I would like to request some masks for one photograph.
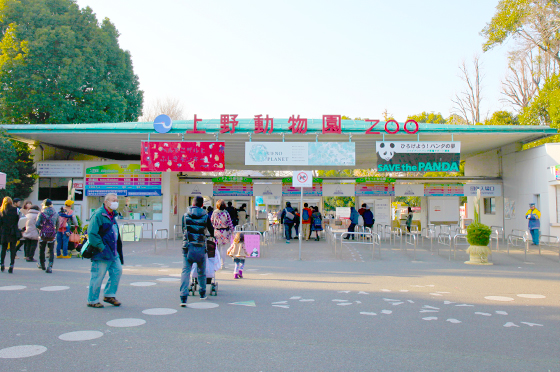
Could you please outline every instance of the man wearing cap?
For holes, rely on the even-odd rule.
[[[57,231],[57,258],[70,258],[73,256],[68,254],[68,245],[69,237],[71,233],[78,224],[77,219],[72,209],[74,201],[70,200],[66,200],[64,207],[59,211],[59,221],[60,219],[59,227]]]
[[[107,272],[110,274],[105,288],[103,301],[114,306],[120,306],[121,302],[116,299],[116,294],[122,273],[123,256],[122,247],[122,242],[115,216],[119,207],[117,194],[110,193],[105,196],[103,205],[94,212],[90,220],[88,227],[88,236],[89,246],[93,249],[95,253],[91,259],[92,264],[87,306],[94,308],[102,308],[105,306],[99,302],[100,291],[103,280]]]
[[[43,207],[41,213],[39,213],[36,223],[36,227],[41,233],[40,235],[41,239],[39,245],[40,250],[38,267],[48,273],[52,273],[52,269],[54,260],[54,238],[57,236],[53,233],[59,228],[59,217],[52,205],[52,201],[46,198],[43,202]],[[48,246],[49,253],[49,263],[47,267],[45,267],[45,251]],[[46,230],[50,230],[52,228],[53,235],[47,237]]]
[[[535,203],[530,203],[530,208],[526,214],[526,219],[528,219],[528,227],[532,237],[533,245],[539,245],[539,235],[541,212],[535,207]]]

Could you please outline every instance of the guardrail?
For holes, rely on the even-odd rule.
[[[490,226],[492,232],[490,236],[490,248],[492,248],[492,240],[496,240],[496,251],[499,252],[499,242],[500,238],[505,239],[504,231],[503,227],[499,226]]]
[[[399,227],[395,227],[397,228],[393,228],[390,232],[390,244],[392,243],[396,243],[396,240],[398,236],[400,239],[400,245],[402,248],[403,242],[403,230]]]
[[[541,245],[547,246],[550,247],[555,247],[559,252],[559,263],[560,261],[560,239],[558,236],[546,235],[541,235],[539,238],[539,243],[538,247],[539,251],[539,255],[541,255]]]
[[[351,236],[362,235],[371,238],[371,242],[365,240],[362,242],[358,240],[356,241],[352,241],[351,244],[372,244],[372,259],[376,258],[375,257],[375,249],[376,241],[379,246],[379,255],[381,258],[381,249],[380,245],[381,241],[380,235],[376,233],[360,232],[340,232],[340,244],[342,248],[342,241],[345,235]],[[336,256],[336,241],[335,239],[335,258]],[[335,237],[336,240],[336,234]]]
[[[166,249],[168,249],[169,232],[168,229],[158,229],[155,231],[154,238],[154,253],[158,252],[157,251],[158,231],[160,234],[160,236],[162,236],[164,231],[166,234],[166,239],[165,237],[166,243]],[[162,239],[163,239],[163,237],[159,238]]]
[[[428,226],[422,229],[422,235],[421,233],[422,241],[422,246],[424,246],[424,239],[430,239],[430,251],[433,251],[433,240],[436,236],[436,234],[435,225],[431,224],[428,225]]]
[[[462,234],[457,234],[453,236],[453,258],[456,259],[456,250],[457,246],[462,245],[469,245],[467,238],[467,234],[466,234],[460,233]],[[451,260],[451,246],[450,249],[449,260]],[[464,243],[458,243],[459,240],[464,240]]]
[[[132,233],[133,234],[133,238],[132,241],[135,241],[136,225],[136,224],[128,222],[121,225],[121,236],[124,241],[125,237],[125,234],[128,234]],[[129,228],[132,227],[132,230]]]
[[[175,242],[177,237],[183,238],[183,232],[182,225],[174,225],[173,228],[173,241]]]
[[[140,240],[143,240],[144,238],[144,232],[146,231],[150,231],[151,235],[150,239],[154,239],[154,234],[153,223],[151,222],[142,222],[142,228],[141,233]],[[146,228],[143,227],[146,226]]]
[[[420,232],[416,231],[407,232],[405,234],[405,243],[404,248],[406,253],[407,249],[407,245],[412,245],[414,248],[414,261],[416,261],[416,252],[418,237],[420,234]]]

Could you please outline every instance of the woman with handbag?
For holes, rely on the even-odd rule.
[[[216,204],[216,208],[213,212],[211,218],[211,223],[214,228],[214,236],[216,239],[216,243],[218,246],[222,263],[221,266],[223,269],[224,265],[224,258],[226,255],[225,249],[231,244],[231,237],[234,229],[232,221],[230,215],[226,209],[226,205],[223,199],[219,199]]]
[[[67,200],[63,208],[59,213],[60,225],[57,234],[57,248],[56,246],[57,254],[57,258],[70,258],[73,256],[68,254],[68,247],[69,239],[72,233],[77,233],[77,228],[78,224],[77,219],[72,209],[74,201],[70,200]]]
[[[4,272],[5,268],[4,263],[6,254],[8,249],[10,250],[10,265],[8,271],[9,273],[13,273],[13,269],[17,252],[16,243],[21,237],[21,231],[18,229],[19,215],[17,208],[13,206],[12,198],[8,197],[5,197],[0,208],[0,222],[1,244],[2,244],[0,260],[0,271]]]

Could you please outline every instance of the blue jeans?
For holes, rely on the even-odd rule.
[[[62,249],[63,255],[66,256],[68,255],[68,246],[69,236],[65,235],[67,234],[62,232],[57,232],[57,234],[56,238],[57,244],[56,248],[57,256],[61,256],[61,247]]]
[[[244,269],[245,259],[243,258],[234,258],[235,267],[234,268],[234,274],[237,274]]]
[[[106,273],[108,272],[109,276],[104,293],[104,297],[115,297],[117,292],[122,272],[122,268],[119,256],[118,255],[112,260],[92,260],[91,273],[91,277],[89,286],[88,303],[92,304],[99,303],[99,297],[102,283]]]
[[[539,230],[537,229],[531,229],[530,231],[532,238],[532,240],[535,245],[539,245]]]
[[[288,241],[292,239],[292,228],[294,224],[292,223],[290,224],[284,224],[285,232],[285,236]]]
[[[197,265],[198,281],[200,287],[199,292],[201,296],[206,293],[206,259],[202,259],[201,262],[194,261],[186,257],[189,255],[183,249],[183,267],[181,277],[180,296],[185,297],[189,295],[189,290],[188,290],[190,279],[190,275],[193,264],[196,263]]]

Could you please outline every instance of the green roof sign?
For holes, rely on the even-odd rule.
[[[212,178],[212,182],[216,183],[229,182],[249,183],[253,182],[252,178],[236,176],[224,176],[220,177]]]
[[[356,179],[356,183],[376,182],[394,183],[396,180],[395,178],[383,177],[361,177],[363,178],[358,178]]]
[[[282,179],[282,183],[292,183],[292,177],[287,177]],[[313,183],[321,183],[324,181],[322,180],[324,179],[320,178],[313,177]]]

